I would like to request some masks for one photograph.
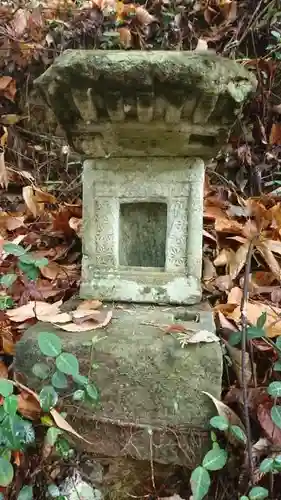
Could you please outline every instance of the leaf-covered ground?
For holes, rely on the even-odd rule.
[[[148,0],[143,4],[109,0],[83,1],[49,0],[29,3],[1,2],[0,9],[0,271],[1,275],[0,310],[0,376],[6,378],[13,373],[8,367],[14,352],[14,346],[24,327],[47,315],[55,322],[61,320],[67,328],[86,328],[87,324],[104,325],[111,319],[102,311],[102,304],[80,311],[72,311],[69,317],[62,318],[59,305],[79,290],[81,251],[81,166],[74,155],[71,169],[67,164],[73,153],[48,133],[35,133],[31,123],[38,119],[29,111],[29,97],[33,80],[47,68],[60,53],[69,48],[195,50],[212,50],[226,57],[234,58],[257,75],[258,90],[252,101],[245,106],[243,120],[231,131],[225,151],[207,165],[205,185],[203,288],[205,298],[211,303],[228,360],[223,396],[225,402],[243,416],[240,333],[241,329],[241,301],[246,300],[246,319],[250,337],[244,359],[244,372],[249,386],[248,403],[253,431],[255,467],[265,450],[281,444],[281,429],[271,418],[272,400],[264,387],[271,381],[280,381],[281,363],[279,359],[281,332],[281,190],[280,164],[281,154],[281,10],[279,0]],[[29,248],[34,263],[47,258],[49,263],[38,267],[37,280],[28,279],[26,272],[27,262],[4,251],[7,242]],[[40,408],[35,398],[24,389],[18,393],[19,408],[24,416],[38,419]],[[14,461],[19,467],[25,461],[18,452]],[[265,440],[259,449],[257,444],[261,439]]]

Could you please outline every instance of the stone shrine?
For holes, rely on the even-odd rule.
[[[84,407],[76,418],[81,433],[94,444],[90,450],[112,456],[129,455],[135,458],[150,460],[153,448],[153,459],[160,462],[181,464],[192,467],[197,463],[209,418],[215,413],[214,407],[202,390],[220,399],[222,368],[222,358],[219,342],[190,344],[183,348],[175,337],[163,334],[163,326],[180,322],[188,331],[205,330],[214,332],[212,314],[201,302],[201,289],[204,161],[213,157],[225,142],[230,129],[238,117],[244,101],[255,88],[255,79],[242,66],[207,52],[163,52],[72,50],[65,52],[35,83],[55,114],[71,145],[83,158],[83,253],[81,298],[95,298],[114,304],[113,320],[106,330],[74,335],[54,329],[63,339],[68,348],[75,351],[82,366],[89,364],[87,348],[83,348],[83,342],[95,334],[102,339],[96,344],[95,357],[102,364],[95,374],[95,380],[101,391],[101,407],[92,411]],[[27,331],[18,347],[18,366],[26,371],[40,356],[36,343],[37,332],[51,326],[39,324]]]

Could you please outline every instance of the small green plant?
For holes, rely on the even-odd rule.
[[[41,332],[38,337],[38,344],[41,352],[46,358],[46,362],[38,362],[32,368],[33,374],[45,383],[39,394],[40,405],[45,415],[41,417],[41,422],[48,427],[44,440],[44,445],[55,450],[64,460],[73,457],[74,451],[71,447],[62,430],[54,425],[54,421],[50,412],[58,405],[60,398],[60,391],[68,389],[71,382],[71,394],[73,401],[86,401],[91,404],[99,402],[99,392],[95,385],[90,382],[90,371],[89,378],[80,374],[78,359],[71,353],[63,351],[60,337],[51,332]],[[18,396],[14,394],[14,382],[1,378],[0,383],[0,394],[2,401],[0,408],[0,487],[6,487],[10,485],[14,476],[14,469],[12,462],[14,452],[23,451],[35,442],[35,433],[32,423],[24,419],[18,412]],[[40,273],[40,269],[48,264],[48,260],[44,258],[38,258],[21,246],[13,243],[7,243],[2,247],[6,253],[16,257],[15,267],[29,280],[36,281]],[[13,271],[1,277],[0,284],[5,290],[9,289],[18,278],[18,274]],[[25,485],[19,493],[18,500],[33,500],[33,487]],[[0,309],[4,310],[14,306],[12,297],[5,293],[0,296]],[[65,500],[63,496],[54,492],[59,493],[55,486],[48,491],[49,497]],[[60,412],[60,416],[63,420],[66,415]],[[95,339],[91,342],[92,352]]]
[[[89,378],[79,373],[79,362],[75,355],[63,351],[61,339],[53,333],[45,332],[41,332],[38,337],[38,344],[41,352],[47,358],[47,362],[36,363],[32,369],[34,375],[44,381],[49,381],[48,385],[43,387],[39,395],[40,403],[43,411],[47,412],[57,404],[59,396],[58,391],[67,389],[70,382],[75,384],[75,389],[71,394],[73,401],[87,401],[91,403],[97,403],[99,400],[99,392],[96,386],[90,382]]]
[[[16,451],[23,451],[29,446],[35,443],[35,435],[32,423],[26,420],[20,415],[18,413],[18,398],[14,393],[14,384],[9,380],[1,378],[0,381],[0,394],[3,400],[3,404],[0,408],[0,486],[6,487],[12,482],[14,475],[14,469],[11,463],[12,453]],[[33,498],[32,493],[32,487],[25,486],[21,491],[19,498],[28,500]]]
[[[8,254],[17,257],[17,261],[16,264],[19,270],[30,280],[35,281],[38,277],[40,273],[40,269],[48,264],[48,259],[44,258],[39,258],[35,257],[32,253],[28,251],[30,247],[26,249],[20,245],[13,243],[5,243],[3,246],[3,250]],[[9,273],[1,277],[0,283],[4,288],[8,288],[15,282],[17,278],[17,274],[13,273]]]
[[[3,250],[8,254],[17,257],[15,265],[23,274],[28,280],[35,281],[38,277],[40,273],[40,269],[48,264],[48,259],[44,258],[39,258],[35,257],[32,253],[28,251],[29,248],[25,249],[20,245],[13,243],[5,243],[3,246]],[[14,303],[13,299],[10,295],[6,293],[9,289],[15,282],[19,276],[14,272],[10,272],[3,275],[0,279],[0,285],[5,291],[0,292],[0,310],[6,310],[14,307]]]
[[[273,40],[274,41],[265,48],[269,51],[270,51],[270,55],[274,57],[275,59],[280,60],[281,60],[281,33],[275,30],[272,30],[271,33]]]
[[[193,500],[201,500],[208,494],[211,484],[210,472],[221,470],[226,465],[228,458],[228,452],[223,448],[221,448],[218,442],[216,433],[211,430],[212,449],[207,452],[200,466],[199,466],[192,472],[190,481],[192,490]],[[239,426],[230,424],[227,418],[223,416],[215,416],[210,421],[211,427],[220,431],[230,434],[239,441],[246,443],[246,436],[243,430]],[[254,497],[250,499],[253,500]]]

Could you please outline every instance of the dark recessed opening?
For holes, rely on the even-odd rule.
[[[189,144],[200,144],[203,146],[210,147],[214,147],[216,144],[216,138],[213,136],[208,136],[192,134],[190,137]]]
[[[199,323],[200,321],[200,314],[198,313],[194,313],[187,311],[186,312],[175,314],[174,317],[175,321],[194,322]]]
[[[137,202],[135,203],[122,203],[120,206],[120,220],[119,243],[119,263],[123,266],[134,266],[163,268],[165,265],[166,241],[167,223],[167,207],[166,203],[156,202]]]

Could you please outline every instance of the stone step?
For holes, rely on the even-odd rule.
[[[150,460],[152,454],[154,461],[167,464],[178,464],[192,468],[199,462],[204,444],[208,439],[208,421],[216,412],[212,402],[202,391],[208,392],[218,399],[221,395],[222,355],[219,342],[188,344],[182,347],[176,333],[166,334],[167,327],[175,322],[185,327],[187,333],[204,330],[214,332],[212,313],[204,305],[184,307],[114,304],[112,322],[104,329],[72,333],[66,332],[48,323],[38,323],[27,330],[17,345],[16,356],[16,370],[24,373],[28,378],[28,385],[38,390],[49,382],[38,381],[31,371],[35,363],[45,360],[39,349],[37,338],[40,332],[53,332],[61,337],[64,350],[78,356],[81,374],[88,376],[90,365],[95,362],[99,368],[92,370],[91,380],[100,390],[100,404],[96,406],[74,402],[69,398],[63,399],[71,423],[82,436],[93,444],[81,443],[89,453],[112,457],[129,456],[141,460]],[[93,337],[100,340],[94,344],[93,352],[89,346]]]

